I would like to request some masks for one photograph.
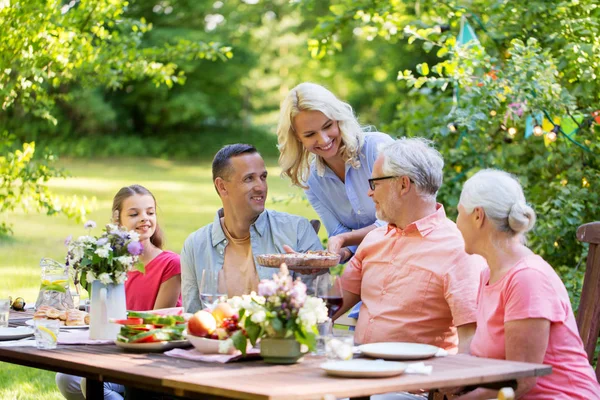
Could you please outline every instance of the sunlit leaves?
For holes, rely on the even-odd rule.
[[[55,126],[58,122],[53,113],[56,100],[67,98],[70,85],[82,88],[105,87],[111,89],[121,89],[125,83],[135,80],[149,79],[157,86],[165,85],[169,88],[186,81],[176,62],[199,59],[226,60],[233,56],[231,48],[215,43],[181,40],[159,47],[142,46],[142,36],[153,27],[145,19],[126,18],[124,12],[129,3],[117,0],[75,0],[65,4],[60,0],[12,0],[0,2],[0,104],[2,111],[17,108],[20,115],[37,117]],[[51,160],[43,157],[34,158],[35,143],[14,144],[9,134],[3,134],[0,139],[0,214],[18,209],[46,212],[49,216],[60,213],[80,220],[85,214],[88,202],[75,199],[60,199],[49,191],[45,183],[52,177],[61,177],[62,173],[48,166]],[[9,228],[2,223],[0,233],[6,232]]]

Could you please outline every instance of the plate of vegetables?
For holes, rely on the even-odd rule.
[[[173,348],[186,347],[190,347],[191,343],[186,338],[187,333],[186,330],[187,325],[184,316],[178,315],[164,315],[148,312],[142,312],[128,311],[127,319],[121,320],[112,320],[111,322],[122,325],[119,333],[115,342],[117,346],[129,351],[150,352],[162,352]]]

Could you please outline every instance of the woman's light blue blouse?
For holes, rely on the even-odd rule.
[[[372,224],[380,226],[386,225],[388,223],[376,219],[376,213],[374,203],[368,195],[369,186],[367,181],[371,176],[373,165],[377,157],[380,146],[393,143],[393,139],[386,134],[377,132],[366,132],[363,145],[360,154],[360,167],[355,169],[346,163],[345,178],[345,184],[329,167],[325,166],[325,171],[322,177],[318,175],[315,164],[311,165],[311,171],[307,182],[308,188],[305,192],[310,203],[318,214],[328,233],[329,237],[365,227]],[[350,249],[355,251],[355,247]]]

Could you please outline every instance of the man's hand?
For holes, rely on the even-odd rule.
[[[340,235],[335,235],[337,236],[333,236],[328,239],[328,246],[327,250],[333,253],[340,254],[341,257],[344,257],[345,253],[343,250],[343,245],[344,247],[345,242],[344,238]]]

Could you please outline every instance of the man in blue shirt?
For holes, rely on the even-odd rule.
[[[218,211],[213,222],[192,233],[185,241],[181,256],[183,306],[186,312],[195,312],[205,307],[202,297],[207,301],[212,293],[200,293],[209,290],[202,283],[203,273],[206,281],[209,275],[215,277],[216,286],[210,291],[231,296],[251,293],[257,290],[258,282],[262,279],[270,279],[277,270],[258,265],[255,260],[255,255],[286,252],[283,245],[287,245],[299,252],[323,249],[320,240],[308,220],[302,217],[265,209],[265,203],[267,195],[267,171],[263,159],[253,146],[245,144],[234,144],[223,147],[215,156],[212,168],[214,185],[221,199],[223,208]],[[300,275],[311,291],[313,275]]]

